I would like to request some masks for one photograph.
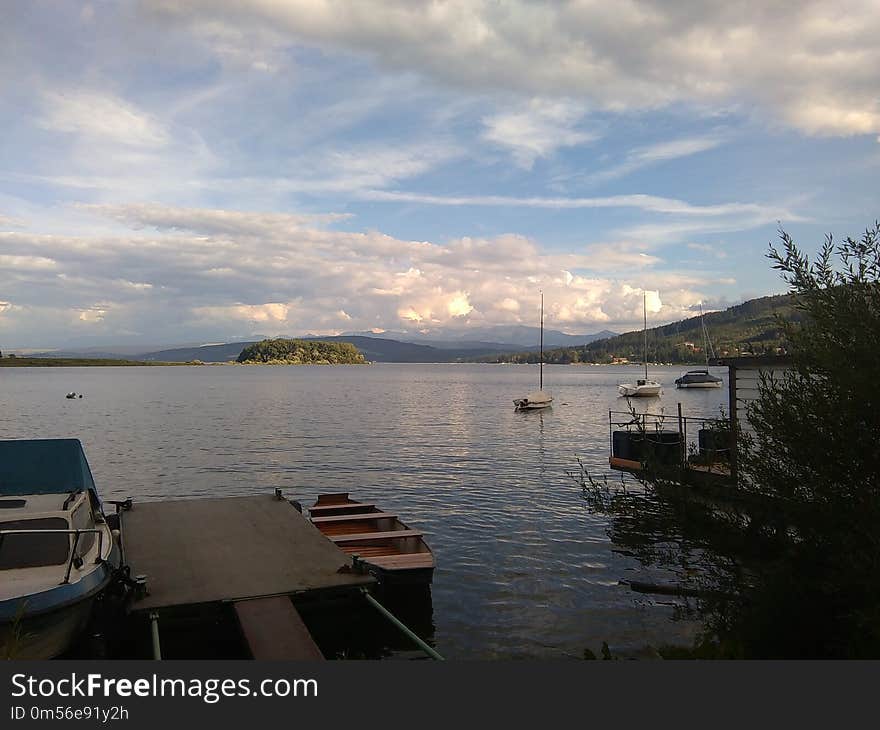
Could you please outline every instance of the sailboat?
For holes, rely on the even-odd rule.
[[[707,368],[687,371],[684,375],[675,380],[676,388],[720,388],[722,385],[722,379],[708,372],[708,368],[710,353],[713,360],[715,356],[714,350],[705,325],[702,307],[702,303],[700,303],[700,316],[705,356]]]
[[[647,355],[647,319],[646,294],[643,294],[644,327],[643,331],[644,337],[644,361],[645,375],[644,379],[637,379],[635,383],[629,383],[619,384],[618,388],[620,395],[628,397],[653,397],[660,396],[662,392],[662,387],[660,383],[648,378]]]
[[[543,293],[541,293],[540,343],[540,356],[539,389],[529,394],[524,398],[514,400],[515,411],[533,410],[551,407],[553,399],[552,396],[543,391]]]

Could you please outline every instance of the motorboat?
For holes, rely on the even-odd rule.
[[[541,293],[540,334],[539,385],[539,389],[529,394],[524,398],[514,399],[515,411],[522,411],[543,409],[552,406],[553,399],[551,395],[543,391],[543,293]]]
[[[643,302],[644,324],[643,330],[644,338],[644,365],[645,377],[642,379],[637,379],[635,383],[623,383],[618,385],[619,395],[626,397],[659,397],[662,393],[662,384],[648,377],[647,352],[647,319],[646,294],[643,292]]]
[[[48,439],[44,440],[0,440],[0,657],[19,659],[50,659],[67,651],[86,627],[94,600],[110,583],[119,565],[119,553],[105,515],[80,441],[76,439]]]
[[[683,375],[675,380],[676,388],[720,388],[723,382],[721,378],[711,374],[708,370],[709,357],[715,358],[714,348],[705,325],[702,303],[700,301],[700,318],[703,341],[704,352],[707,368],[688,371]]]
[[[676,388],[720,388],[723,382],[721,378],[712,374],[706,369],[698,369],[688,371],[683,375],[675,380]]]
[[[350,498],[348,493],[320,494],[309,512],[311,521],[320,532],[344,552],[357,557],[365,563],[367,568],[385,585],[406,585],[429,584],[433,578],[434,558],[420,531],[411,529],[394,514],[383,512],[375,504],[359,502]]]

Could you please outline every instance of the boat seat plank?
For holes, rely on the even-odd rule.
[[[340,535],[329,537],[336,544],[343,543],[374,540],[397,539],[412,538],[421,537],[423,533],[415,530],[396,530],[398,531],[376,532],[372,532]]]
[[[326,524],[338,522],[353,521],[357,521],[362,520],[367,521],[383,519],[395,519],[398,517],[396,514],[379,512],[373,513],[344,515],[322,516],[312,518],[313,524]]]
[[[329,537],[350,534],[357,534],[369,532],[379,532],[378,526],[367,524],[337,524],[335,525],[318,525],[317,527],[324,536]]]
[[[344,504],[321,505],[316,505],[308,509],[311,515],[317,514],[322,516],[346,510],[352,510],[355,512],[368,512],[376,509],[376,505],[369,503],[342,503]]]
[[[339,545],[340,549],[347,554],[352,556],[356,555],[365,560],[371,559],[372,557],[401,555],[405,553],[391,545],[371,546],[366,546],[359,544],[352,544],[350,545]]]
[[[378,567],[386,569],[393,569],[434,568],[434,561],[431,553],[426,552],[374,557],[369,558],[368,562]]]
[[[311,635],[289,598],[285,596],[272,597],[233,602],[234,608],[245,639],[253,658],[257,660],[324,660],[323,655]]]

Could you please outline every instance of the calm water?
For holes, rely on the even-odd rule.
[[[545,367],[545,383],[556,399],[551,411],[516,413],[511,400],[537,388],[538,366],[377,364],[367,367],[260,367],[12,368],[0,370],[0,438],[80,437],[103,497],[141,499],[242,495],[282,487],[287,495],[309,504],[319,492],[344,491],[400,513],[406,522],[423,531],[438,560],[432,595],[437,649],[451,658],[582,657],[585,647],[597,652],[603,641],[623,651],[674,641],[689,642],[695,627],[671,620],[672,604],[633,593],[617,581],[630,578],[657,579],[608,542],[606,518],[590,514],[569,472],[577,470],[577,456],[596,473],[607,470],[609,408],[624,409],[615,384],[636,376],[638,367]],[[638,403],[639,408],[675,414],[679,400],[688,415],[714,416],[728,389],[676,391],[672,382],[682,369],[657,367],[651,374],[666,385],[664,397]],[[80,401],[63,398],[71,390],[86,394]]]

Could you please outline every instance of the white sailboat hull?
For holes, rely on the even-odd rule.
[[[542,391],[538,391],[530,394],[525,398],[514,400],[515,410],[534,410],[546,408],[552,406],[553,398]]]
[[[651,381],[641,384],[621,384],[618,386],[620,395],[627,397],[656,397],[660,396],[662,392],[662,384]]]

